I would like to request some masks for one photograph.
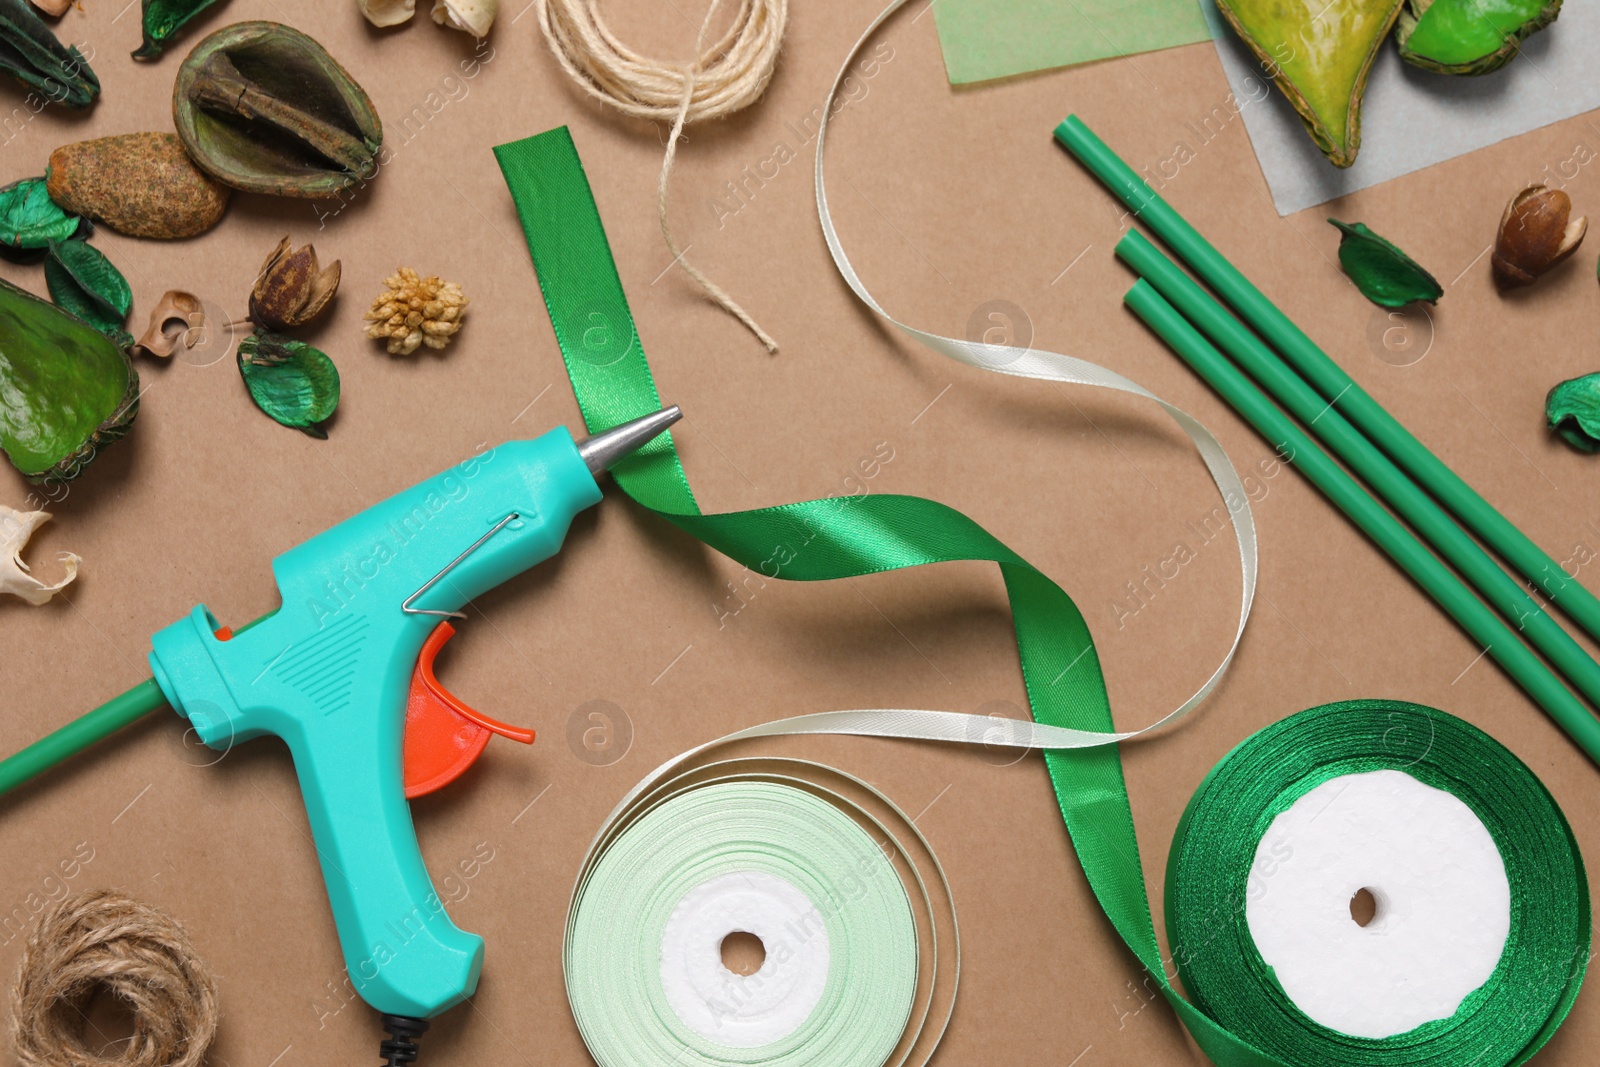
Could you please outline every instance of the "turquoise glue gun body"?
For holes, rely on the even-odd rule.
[[[271,566],[283,600],[278,610],[235,634],[220,626],[204,606],[154,636],[150,660],[162,693],[208,746],[219,750],[268,733],[284,739],[292,754],[350,978],[364,1000],[387,1015],[427,1019],[472,995],[485,950],[482,937],[460,930],[446,914],[421,858],[403,782],[402,748],[414,675],[432,678],[431,656],[417,669],[431,634],[469,601],[558,552],[574,515],[602,499],[596,475],[677,420],[673,407],[577,444],[564,428],[492,449],[363,511],[278,557]],[[518,733],[475,714],[447,695],[471,735],[479,723],[499,732]]]

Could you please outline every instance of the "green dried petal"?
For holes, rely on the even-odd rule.
[[[1418,301],[1434,303],[1443,295],[1443,289],[1434,277],[1396,246],[1360,223],[1349,224],[1330,218],[1329,222],[1342,232],[1338,253],[1341,266],[1365,297],[1382,307],[1399,308]]]
[[[64,211],[48,195],[45,179],[41,177],[22,180],[0,189],[0,242],[12,248],[33,250],[44,249],[53,241],[67,240],[77,232],[81,219]]]
[[[132,53],[132,57],[140,60],[157,58],[171,37],[188,22],[213,5],[218,0],[142,0],[144,45]]]
[[[47,301],[0,280],[0,399],[0,444],[13,464],[35,484],[70,480],[78,475],[104,445],[124,435],[138,412],[139,379],[125,351],[93,327]]]
[[[282,425],[300,429],[313,437],[326,438],[326,433],[318,424],[332,415],[338,403],[340,384],[339,374],[331,359],[319,350],[303,342],[278,334],[262,331],[246,337],[238,347],[238,362],[241,374],[254,401],[260,409]]]
[[[1402,58],[1415,66],[1441,73],[1478,76],[1499,69],[1518,54],[1522,40],[1557,20],[1562,0],[1409,0],[1398,21],[1396,38]]]
[[[100,85],[86,58],[74,46],[63,46],[52,30],[34,11],[26,0],[0,0],[0,69],[51,100],[75,108],[87,108],[99,94]]]
[[[1549,426],[1572,446],[1588,453],[1600,452],[1600,373],[1593,373],[1559,383],[1548,393],[1546,401],[1546,415]]]
[[[119,343],[127,336],[124,326],[132,301],[131,289],[123,276],[100,251],[81,240],[51,241],[45,263],[45,275],[48,289],[55,303],[101,331]]]

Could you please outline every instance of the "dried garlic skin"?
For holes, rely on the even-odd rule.
[[[479,39],[487,37],[498,12],[498,0],[434,0],[431,16],[435,23],[467,32]]]
[[[373,26],[383,28],[399,25],[408,21],[414,16],[416,0],[357,0],[358,6],[362,13]]]
[[[76,478],[106,444],[125,435],[138,413],[139,379],[125,351],[99,330],[59,307],[9,283],[0,281],[0,397],[0,447],[11,461],[34,485],[63,482]]]
[[[336,260],[326,268],[321,268],[314,247],[308,244],[297,250],[292,250],[289,236],[285,236],[263,265],[251,294],[249,305],[251,320],[260,326],[279,331],[308,323],[324,311],[338,289],[342,265]]]
[[[371,339],[387,341],[387,352],[392,355],[410,355],[423,346],[436,350],[443,350],[460,328],[468,300],[457,283],[443,281],[437,276],[420,277],[413,268],[402,267],[384,281],[387,289],[378,296],[363,317],[367,321],[366,334]]]
[[[218,181],[241,190],[298,198],[329,198],[376,175],[383,127],[370,98],[348,72],[308,35],[278,23],[259,21],[234,24],[203,39],[183,62],[174,88],[173,109],[178,135],[197,164]]]
[[[1382,307],[1399,308],[1418,301],[1434,303],[1443,295],[1443,289],[1434,277],[1398,247],[1359,222],[1348,224],[1330,217],[1327,221],[1342,232],[1338,252],[1341,268],[1368,300]]]
[[[1554,22],[1559,14],[1562,0],[1408,0],[1398,20],[1395,36],[1401,57],[1410,64],[1439,73],[1474,76],[1497,71],[1517,56],[1523,40]]]
[[[1502,217],[1491,262],[1494,279],[1501,289],[1525,286],[1574,253],[1586,234],[1587,217],[1571,218],[1571,199],[1564,191],[1535,185],[1524,189],[1511,199]]]
[[[145,332],[132,346],[132,351],[160,358],[170,358],[180,343],[186,349],[193,348],[204,329],[205,317],[201,301],[194,294],[173,290],[165,293],[152,310],[149,324]]]
[[[197,168],[175,133],[148,132],[108,136],[61,146],[51,153],[46,178],[49,197],[67,211],[92,218],[119,232],[132,236],[168,240],[196,236],[212,228],[222,218],[232,191]]]
[[[31,574],[28,566],[21,558],[21,553],[35,530],[52,516],[43,511],[23,512],[0,504],[0,594],[10,594],[34,606],[42,606],[75,579],[82,558],[73,553],[63,551],[58,558],[67,572],[57,583],[47,585]]]
[[[1286,3],[1281,0],[1217,0],[1217,7],[1295,109],[1315,144],[1335,167],[1346,168],[1355,161],[1360,145],[1360,108],[1370,68],[1398,16],[1405,0],[1331,0],[1325,3]]]

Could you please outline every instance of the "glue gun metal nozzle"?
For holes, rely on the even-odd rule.
[[[578,442],[578,450],[591,473],[597,478],[625,457],[640,448],[683,417],[680,408],[674,405],[648,415],[635,419]]]

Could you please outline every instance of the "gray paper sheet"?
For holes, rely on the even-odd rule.
[[[1270,85],[1256,59],[1217,12],[1212,0],[1201,0],[1218,51],[1279,214],[1286,215],[1427,167],[1600,106],[1600,3],[1568,0],[1555,23],[1528,39],[1521,55],[1499,71],[1480,77],[1447,76],[1421,70],[1401,61],[1392,40],[1386,42],[1373,68],[1362,112],[1362,136],[1358,158],[1352,167],[1341,171],[1324,160],[1283,95]]]

